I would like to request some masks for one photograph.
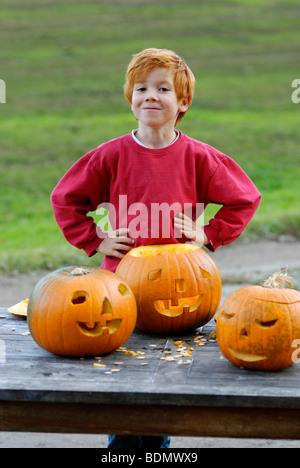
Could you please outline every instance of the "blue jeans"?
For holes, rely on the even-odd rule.
[[[109,435],[108,437],[109,441],[108,448],[137,448],[150,449],[169,448],[170,444],[170,437],[156,436],[129,436]]]

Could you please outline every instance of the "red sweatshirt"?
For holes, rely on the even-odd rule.
[[[193,216],[195,220],[195,207],[201,215],[201,204],[205,207],[210,203],[222,205],[220,209],[204,228],[210,243],[207,247],[214,252],[219,246],[233,242],[238,238],[252,218],[259,205],[261,197],[256,187],[240,167],[230,158],[213,147],[182,134],[172,145],[161,149],[151,149],[140,146],[129,134],[103,144],[88,153],[70,168],[51,194],[51,200],[55,218],[65,237],[72,245],[84,250],[91,257],[104,237],[94,220],[88,213],[97,210],[100,204],[109,203],[111,228],[129,227],[131,237],[135,238],[135,247],[150,244],[187,242],[186,238],[178,238],[173,227],[173,217],[182,210],[191,217],[191,207],[193,207]],[[114,257],[105,257],[101,268],[115,271],[120,260]]]

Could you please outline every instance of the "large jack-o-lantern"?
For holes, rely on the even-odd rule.
[[[229,361],[237,366],[249,369],[262,370],[277,370],[287,367],[292,364],[293,349],[293,341],[300,338],[300,292],[292,289],[282,289],[288,273],[280,272],[275,274],[261,286],[250,286],[242,288],[232,294],[226,299],[217,316],[217,338],[219,346],[223,354]]]
[[[126,283],[111,272],[97,268],[66,267],[58,270],[47,275],[39,281],[34,288],[30,297],[28,311],[28,325],[33,338],[43,348],[55,354],[67,356],[77,356],[105,354],[121,346],[130,336],[135,328],[136,320],[136,302],[132,292]]]
[[[192,244],[165,244],[139,247],[131,250],[122,260],[117,269],[117,274],[127,282],[136,297],[138,311],[137,328],[147,331],[159,333],[166,333],[186,330],[199,327],[208,322],[216,312],[220,302],[221,292],[221,279],[217,268],[211,257],[200,248]]]

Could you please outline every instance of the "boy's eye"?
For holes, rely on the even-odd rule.
[[[145,92],[146,90],[146,88],[144,87],[139,87],[138,86],[137,91],[141,92]]]
[[[164,91],[163,92],[169,91],[169,88],[163,87],[162,88],[161,86],[160,91]]]

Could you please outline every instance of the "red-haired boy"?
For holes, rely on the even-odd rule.
[[[193,241],[214,251],[221,245],[229,244],[238,238],[252,218],[259,205],[261,196],[254,184],[234,160],[209,145],[181,133],[176,127],[192,103],[195,80],[194,75],[184,61],[173,51],[151,48],[143,51],[133,57],[128,67],[124,91],[139,127],[131,133],[102,144],[85,155],[67,172],[52,193],[51,200],[56,220],[66,238],[72,245],[84,250],[89,257],[99,252],[105,256],[101,267],[114,272],[122,257],[133,247],[150,244],[186,242]],[[113,207],[112,232],[102,234],[89,213],[106,203]],[[216,215],[203,227],[195,223],[196,209],[199,204],[205,208],[210,203],[222,205]],[[142,447],[151,440],[136,436],[117,437],[110,436],[110,447]],[[162,225],[152,226],[154,210],[168,206],[174,209],[162,210]],[[169,438],[151,438],[152,447],[168,447]],[[185,211],[186,206],[190,207],[189,216]],[[139,227],[134,221],[139,216]],[[126,205],[121,203],[126,195]]]

